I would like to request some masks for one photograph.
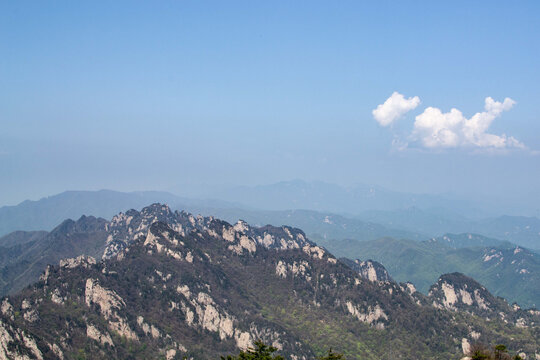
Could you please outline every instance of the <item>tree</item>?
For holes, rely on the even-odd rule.
[[[328,353],[326,356],[318,358],[320,359],[318,360],[336,360],[343,359],[343,354],[335,353],[331,350],[333,349],[329,349]]]
[[[488,360],[492,359],[492,355],[490,350],[489,349],[489,348],[482,344],[478,343],[474,343],[473,345],[472,343],[468,356],[473,360]]]
[[[506,346],[502,344],[499,344],[494,347],[495,360],[499,360],[508,359],[511,357],[507,354],[507,348]]]
[[[518,355],[511,357],[508,353],[508,349],[504,344],[499,344],[493,347],[493,350],[490,350],[490,348],[482,344],[476,343],[471,345],[470,351],[468,355],[472,360],[519,360],[522,358]]]
[[[241,351],[237,357],[229,355],[226,357],[221,356],[221,360],[284,360],[283,356],[277,355],[271,355],[279,349],[265,344],[262,341],[258,340],[254,342],[254,347],[249,349],[245,351]]]
[[[283,356],[277,355],[272,354],[278,350],[275,347],[269,346],[259,340],[254,342],[254,347],[249,349],[245,351],[241,351],[238,356],[233,356],[229,355],[226,357],[221,356],[221,360],[284,360]],[[344,360],[343,354],[338,353],[334,353],[331,348],[326,355],[317,359],[318,360]]]

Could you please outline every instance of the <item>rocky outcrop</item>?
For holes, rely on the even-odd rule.
[[[323,256],[325,250],[310,242],[301,230],[285,226],[281,227],[266,226],[259,228],[252,227],[242,220],[233,225],[211,217],[194,216],[184,212],[172,211],[167,205],[154,204],[138,212],[133,210],[117,215],[112,219],[107,228],[110,234],[107,239],[106,248],[103,255],[104,260],[117,256],[132,243],[142,238],[147,238],[151,225],[157,222],[166,223],[172,231],[182,236],[192,232],[201,232],[216,238],[222,239],[228,243],[228,249],[238,255],[253,253],[257,250],[257,245],[269,249],[277,249],[282,250],[303,248],[315,256]]]
[[[90,256],[85,255],[81,255],[75,258],[70,258],[64,259],[59,262],[60,267],[67,268],[74,268],[80,266],[87,268],[91,266],[96,264],[96,259]]]
[[[380,329],[384,329],[384,322],[377,322],[380,320],[388,320],[388,317],[379,305],[378,303],[374,306],[370,306],[364,311],[361,310],[359,306],[354,304],[350,301],[347,301],[346,304],[347,310],[360,321],[370,324],[374,324]]]
[[[13,321],[14,319],[14,314],[13,307],[10,303],[8,299],[4,299],[1,304],[0,306],[0,310],[2,314],[3,315],[7,318]]]
[[[97,280],[88,278],[86,282],[85,295],[85,301],[87,306],[98,305],[99,311],[109,322],[109,328],[112,330],[117,332],[120,336],[124,336],[129,339],[135,340],[139,339],[135,332],[131,329],[126,319],[122,317],[117,312],[125,307],[125,302],[114,291],[106,289],[100,286]]]
[[[100,332],[95,326],[91,325],[87,325],[86,335],[90,338],[98,342],[102,345],[106,345],[107,344],[111,346],[114,346],[113,340],[109,334]]]
[[[459,309],[465,309],[477,313],[497,311],[503,300],[497,299],[483,286],[474,280],[460,273],[444,274],[439,279],[437,283],[431,287],[428,296],[433,302],[434,306],[455,311]]]
[[[43,354],[39,349],[37,345],[36,340],[19,329],[13,327],[0,319],[0,359],[10,359],[27,360],[34,359],[43,360]]]
[[[383,265],[378,262],[371,260],[362,261],[358,259],[354,260],[343,258],[339,260],[341,261],[350,267],[355,271],[358,272],[361,277],[370,281],[393,281],[388,272]]]

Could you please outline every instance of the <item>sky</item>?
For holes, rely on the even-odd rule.
[[[499,199],[529,208],[540,203],[540,87],[540,2],[536,1],[361,1],[167,1],[15,2],[1,1],[0,6],[0,206],[71,190],[164,190],[183,195],[200,195],[213,188],[231,185],[257,185],[292,179],[319,180],[348,186],[359,183],[372,184],[403,192],[453,194],[464,197]]]

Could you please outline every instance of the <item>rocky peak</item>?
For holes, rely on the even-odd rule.
[[[244,221],[240,220],[234,225],[210,217],[196,216],[183,211],[172,212],[167,205],[154,204],[144,208],[140,212],[133,210],[115,215],[108,226],[109,235],[103,257],[105,259],[115,257],[135,241],[146,238],[150,227],[153,223],[160,222],[168,225],[172,231],[176,232],[180,236],[185,236],[192,232],[198,232],[216,238],[221,238],[230,243],[227,248],[238,254],[255,252],[258,244],[268,249],[294,249],[307,247],[314,250],[315,244],[309,241],[301,230],[285,226],[281,227],[276,227],[268,225],[260,228],[252,227]],[[312,251],[325,252],[321,247]]]
[[[87,216],[83,215],[76,221],[69,219],[64,221],[50,232],[50,235],[54,236],[54,235],[58,234],[62,236],[77,233],[81,233],[102,231],[105,230],[107,222],[106,220],[101,218],[97,218],[93,216]]]
[[[108,230],[109,234],[106,243],[106,247],[102,257],[105,259],[115,257],[136,240],[145,238],[148,232],[149,226],[156,222],[161,222],[169,224],[177,224],[178,213],[173,213],[168,206],[156,203],[142,209],[140,212],[132,209],[124,213],[120,213],[114,216],[108,226]]]
[[[91,266],[96,264],[96,260],[92,256],[81,255],[75,258],[69,258],[60,260],[59,265],[60,267],[67,268],[74,268],[80,266],[87,268]]]
[[[509,312],[510,308],[504,299],[494,297],[486,288],[473,279],[460,273],[443,274],[438,280],[436,284],[432,285],[428,294],[428,298],[432,301],[434,306],[455,311],[460,310],[464,310],[479,314],[484,314],[495,313],[499,311]]]
[[[540,322],[540,317],[535,309],[524,310],[517,306],[510,306],[505,299],[493,295],[483,286],[473,279],[460,273],[443,274],[436,284],[432,285],[428,294],[427,299],[432,305],[438,308],[454,311],[460,311],[470,313],[488,319],[498,318],[506,323],[510,323],[518,327],[524,328],[532,326]]]

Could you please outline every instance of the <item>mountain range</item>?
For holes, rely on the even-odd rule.
[[[119,212],[129,209],[140,209],[148,204],[157,202],[169,204],[173,208],[189,209],[195,212],[205,212],[201,210],[224,207],[233,208],[239,205],[217,200],[195,200],[174,195],[170,193],[154,191],[129,192],[121,192],[109,190],[100,190],[98,191],[68,191],[34,201],[27,200],[17,205],[0,207],[0,236],[19,230],[31,231],[36,230],[50,231],[65,219],[77,219],[83,215],[91,215],[109,219]]]
[[[413,207],[412,208],[390,211],[367,211],[359,215],[360,219],[378,224],[398,230],[410,231],[437,236],[449,233],[459,234],[464,233],[480,234],[489,237],[500,239],[534,249],[540,249],[540,219],[533,217],[505,215],[474,220],[465,217],[452,212],[439,209],[426,210]]]
[[[426,241],[416,241],[404,239],[382,238],[370,241],[346,240],[319,242],[338,256],[357,257],[365,260],[371,259],[383,264],[391,276],[398,281],[409,281],[415,284],[420,292],[427,293],[431,285],[442,273],[461,272],[479,281],[494,294],[505,298],[522,306],[534,307],[540,305],[540,254],[509,243],[472,234],[448,235]]]
[[[363,211],[355,215],[341,215],[335,212],[318,210],[317,206],[299,202],[283,202],[280,210],[264,210],[272,207],[268,201],[261,201],[257,207],[250,207],[251,202],[242,203],[243,198],[232,198],[233,201],[205,199],[190,199],[163,192],[141,192],[125,193],[107,190],[99,191],[71,191],[34,201],[27,201],[15,206],[5,206],[0,208],[0,236],[19,230],[50,230],[66,218],[76,219],[83,215],[92,215],[97,217],[110,218],[115,214],[130,208],[139,209],[149,203],[156,202],[167,203],[171,207],[205,215],[215,215],[231,222],[241,219],[246,219],[255,224],[289,225],[302,228],[311,236],[327,239],[341,239],[372,240],[386,236],[419,240],[425,240],[448,233],[474,233],[511,242],[517,245],[533,249],[540,250],[540,219],[534,217],[512,216],[502,216],[472,220],[449,210],[430,208],[409,207],[401,210],[379,210]],[[296,185],[293,192],[306,192],[303,187],[309,187],[309,183],[291,182]],[[332,209],[331,204],[327,203],[318,207]],[[301,207],[286,207],[286,205],[307,206],[303,211]],[[279,190],[290,185],[280,183]],[[412,204],[412,200],[403,204]],[[310,191],[309,196],[316,196]],[[353,197],[350,202],[356,201]]]
[[[339,256],[355,257],[364,260],[373,259],[379,261],[387,267],[393,277],[399,281],[412,281],[424,295],[441,274],[458,271],[479,280],[493,293],[524,306],[536,306],[540,303],[538,254],[527,250],[527,245],[536,245],[534,234],[538,227],[536,218],[514,217],[505,216],[475,222],[449,212],[432,212],[415,208],[398,211],[379,211],[365,212],[358,217],[350,217],[311,210],[257,210],[240,204],[216,200],[197,200],[179,197],[168,193],[154,192],[123,193],[103,190],[94,192],[67,192],[36,201],[27,201],[17,206],[0,208],[0,227],[6,230],[23,229],[33,231],[17,231],[0,238],[0,295],[16,292],[37,279],[44,266],[49,263],[57,263],[60,259],[84,253],[93,256],[102,249],[92,241],[82,244],[73,242],[73,236],[63,236],[64,232],[51,229],[65,218],[77,218],[83,214],[96,215],[96,224],[106,222],[101,217],[110,219],[112,215],[129,207],[140,208],[147,200],[166,200],[171,207],[219,217],[231,223],[241,219],[258,226],[270,225],[286,225],[303,229],[309,237]],[[502,262],[484,262],[484,255],[490,252],[507,252],[517,247],[509,241],[518,244],[527,258],[513,263],[513,256],[502,256]],[[430,236],[430,232],[450,228],[461,230],[469,227],[501,236],[497,238],[470,233]],[[80,226],[76,222],[71,221],[62,225],[67,228]],[[39,229],[53,230],[48,232]]]
[[[458,199],[454,196],[445,196],[439,195],[406,193],[389,190],[379,186],[362,184],[346,187],[335,184],[318,181],[291,180],[266,185],[248,186],[232,186],[218,191],[210,192],[209,197],[230,201],[238,202],[254,208],[260,208],[269,210],[304,209],[348,215],[356,215],[366,211],[389,211],[414,207],[425,209],[448,209],[452,211],[467,209],[472,214],[484,214],[486,210],[481,210],[471,201]]]
[[[495,297],[481,284],[462,274],[454,273],[441,276],[425,296],[408,283],[399,283],[384,277],[385,269],[374,262],[353,261],[356,267],[339,260],[325,249],[310,241],[302,230],[286,226],[254,227],[243,221],[231,224],[213,217],[194,216],[188,213],[175,211],[164,205],[156,204],[144,208],[117,214],[110,221],[87,216],[75,221],[65,221],[48,234],[29,233],[25,243],[59,239],[75,244],[94,243],[95,256],[81,255],[46,267],[38,282],[2,300],[0,308],[0,358],[44,359],[117,358],[178,359],[183,358],[212,359],[247,347],[257,338],[278,348],[282,355],[295,359],[311,359],[331,348],[344,352],[349,359],[414,358],[448,359],[462,356],[473,342],[504,343],[514,351],[521,351],[532,357],[540,348],[539,331],[540,312],[509,305],[504,299]]]

